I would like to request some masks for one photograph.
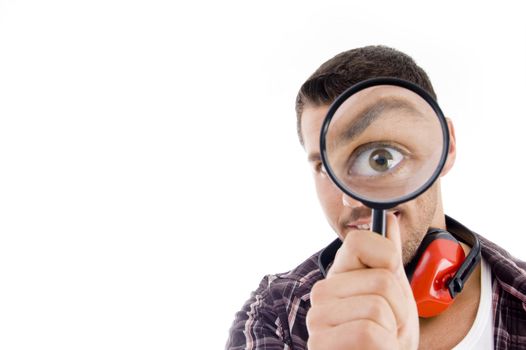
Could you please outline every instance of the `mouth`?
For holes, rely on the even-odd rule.
[[[345,225],[346,229],[357,230],[370,230],[371,226],[371,218],[372,217],[368,216],[367,217],[363,217],[348,223]],[[389,212],[393,213],[397,218],[399,221],[401,214],[400,210],[390,210]]]

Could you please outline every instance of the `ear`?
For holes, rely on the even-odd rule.
[[[441,172],[440,177],[444,176],[445,175],[450,171],[453,166],[455,162],[456,156],[456,140],[454,126],[452,120],[448,118],[446,118],[447,123],[449,131],[449,147],[446,161],[444,166]]]

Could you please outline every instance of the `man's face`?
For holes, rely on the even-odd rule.
[[[319,145],[319,137],[322,123],[327,113],[329,106],[312,107],[307,105],[303,111],[301,129],[304,141],[304,145],[313,173],[318,197],[327,219],[334,231],[343,239],[350,231],[358,229],[369,229],[371,210],[358,201],[344,194],[329,178],[322,167]],[[440,185],[438,179],[433,186],[415,199],[397,206],[391,210],[397,216],[401,232],[403,248],[402,252],[404,264],[410,261],[429,227],[445,228],[444,218],[440,198]],[[442,173],[446,173],[452,165],[454,160],[454,135],[451,131],[453,149]]]

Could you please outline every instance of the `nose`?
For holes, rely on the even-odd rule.
[[[342,193],[342,202],[344,206],[344,207],[355,208],[363,205],[362,204],[360,201],[359,201],[349,196],[344,193]]]

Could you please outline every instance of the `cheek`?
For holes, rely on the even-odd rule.
[[[329,178],[321,175],[314,175],[315,184],[318,197],[323,210],[331,226],[336,229],[337,225],[337,221],[340,213],[343,207],[342,200],[342,196],[340,190],[331,182]]]
[[[415,199],[401,205],[402,214],[403,214],[400,222],[403,227],[402,229],[403,233],[403,239],[418,241],[418,245],[421,240],[427,231],[427,230],[432,224],[434,215],[437,208],[437,190],[436,186],[432,186],[430,189]]]
[[[419,213],[419,220],[424,222],[422,223],[426,225],[430,225],[436,210],[437,204],[438,188],[436,183],[431,187],[424,193],[415,199],[415,203],[418,208],[420,208]]]

